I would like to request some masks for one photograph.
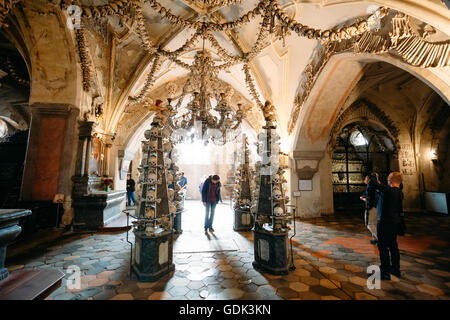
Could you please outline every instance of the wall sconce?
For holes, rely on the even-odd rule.
[[[438,160],[438,155],[436,151],[437,150],[430,150],[429,156],[430,154],[430,160],[434,162]]]

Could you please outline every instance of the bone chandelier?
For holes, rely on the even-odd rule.
[[[176,105],[175,109],[179,111],[185,97],[191,93],[191,99],[186,108],[189,111],[175,118],[169,117],[168,123],[172,130],[190,130],[200,124],[199,132],[205,144],[211,139],[215,144],[223,145],[232,140],[235,140],[239,133],[237,130],[245,116],[245,110],[239,102],[237,105],[237,111],[235,112],[229,103],[229,94],[233,92],[228,88],[224,88],[217,76],[218,71],[214,67],[214,62],[211,56],[206,50],[197,52],[187,80],[183,88],[183,92]],[[186,137],[183,131],[179,131],[181,135],[173,135],[171,136],[179,142]],[[212,99],[217,102],[213,112],[211,103]],[[169,109],[174,109],[171,105]],[[215,116],[215,112],[219,117]]]
[[[135,103],[141,103],[145,101],[156,78],[156,74],[161,66],[162,60],[167,59],[188,70],[193,66],[179,59],[186,53],[194,48],[200,38],[209,42],[216,54],[220,57],[221,63],[208,65],[210,69],[216,72],[226,70],[235,65],[242,64],[246,83],[249,91],[256,104],[261,108],[263,105],[256,91],[253,79],[249,69],[249,62],[260,53],[264,46],[268,35],[278,29],[287,34],[290,30],[301,36],[329,43],[347,40],[364,33],[370,30],[370,22],[366,19],[338,29],[322,30],[312,28],[302,24],[291,18],[284,12],[277,0],[262,0],[251,10],[234,20],[223,22],[214,14],[202,14],[195,20],[189,20],[173,14],[170,9],[165,7],[155,0],[112,0],[108,4],[99,6],[81,6],[83,22],[88,18],[98,22],[111,16],[118,16],[121,22],[139,36],[143,47],[153,58],[153,64],[140,93],[129,99]],[[148,4],[161,18],[181,27],[194,30],[194,34],[179,49],[172,51],[168,51],[158,46],[151,40],[147,31],[146,22],[143,12],[144,3]],[[241,27],[260,16],[261,21],[257,39],[252,45],[250,50],[246,53],[236,42],[237,50],[242,53],[234,56],[221,46],[212,32],[222,32],[226,33]],[[203,9],[239,5],[240,0],[229,0],[225,1],[211,0],[187,0],[185,1]],[[82,22],[82,28],[77,31],[77,37],[80,54],[82,56],[85,48]],[[86,62],[83,68],[84,83],[89,75],[89,66]],[[379,19],[385,17],[389,11],[385,8],[380,8]],[[74,1],[65,1],[61,6],[68,7]],[[88,84],[84,87],[88,89]],[[200,95],[199,99],[203,99]]]

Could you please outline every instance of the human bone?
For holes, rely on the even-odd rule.
[[[282,194],[280,189],[278,188],[274,188],[272,194],[273,198],[276,200],[280,200],[282,198]]]
[[[151,185],[156,184],[157,180],[157,178],[156,174],[151,173],[151,174],[148,175],[148,179],[147,180]]]
[[[283,215],[283,211],[284,212],[282,208],[278,206],[274,208],[274,212],[275,216],[279,216]]]
[[[151,201],[149,202],[154,202],[156,199],[156,192],[154,190],[150,190],[148,191],[147,192],[147,200]]]
[[[150,158],[149,162],[151,166],[156,166],[157,164],[157,158],[154,156],[150,157]]]

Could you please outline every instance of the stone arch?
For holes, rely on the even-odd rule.
[[[343,112],[340,115],[335,122],[330,132],[330,140],[328,146],[328,151],[330,152],[336,143],[338,134],[340,133],[343,128],[349,124],[356,122],[373,123],[385,129],[394,143],[395,150],[399,150],[399,142],[398,140],[399,130],[392,119],[383,111],[374,104],[364,99],[360,99],[355,102]]]
[[[341,107],[345,102],[348,94],[358,82],[363,73],[364,67],[368,64],[376,62],[385,62],[395,66],[411,74],[425,83],[429,86],[445,101],[450,105],[450,89],[445,71],[440,69],[425,69],[411,66],[387,54],[380,55],[367,53],[355,54],[351,52],[333,54],[315,77],[314,85],[304,101],[295,101],[293,106],[300,104],[301,106],[297,112],[298,119],[295,128],[292,132],[294,136],[292,140],[293,148],[298,149],[301,142],[301,138],[305,138],[302,134],[302,128],[305,122],[305,118],[317,108],[316,104],[321,96],[325,96],[337,86],[336,83],[345,89],[346,94],[331,95],[339,102],[338,105],[332,103],[327,105],[335,108],[329,118],[324,119],[329,128],[333,124]],[[349,76],[344,79],[338,79],[337,72],[345,72],[346,68]],[[323,150],[328,143],[328,139],[320,139],[321,146],[315,148]],[[323,128],[320,138],[325,137],[326,128]]]
[[[332,180],[329,174],[331,170],[331,162],[329,146],[330,138],[333,126],[345,106],[349,104],[349,96],[362,77],[367,65],[374,62],[382,61],[403,69],[422,81],[433,89],[447,104],[450,97],[450,90],[447,84],[447,76],[444,70],[438,69],[423,69],[411,66],[387,54],[355,54],[351,52],[346,52],[332,55],[325,63],[324,67],[320,69],[308,95],[302,103],[298,115],[299,120],[293,132],[292,143],[291,147],[294,165],[291,171],[291,190],[298,190],[297,178],[301,176],[303,168],[309,167],[314,169],[315,173],[312,177],[313,183],[316,187],[313,192],[303,192],[301,197],[295,198],[300,214],[306,217],[327,214],[334,212],[333,203],[333,195],[331,191]],[[416,187],[418,181],[410,175],[408,179],[414,190],[408,193],[416,200],[412,201],[411,210],[417,210],[419,193]]]

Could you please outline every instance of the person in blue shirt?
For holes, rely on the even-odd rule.
[[[182,194],[183,199],[183,203],[184,202],[187,189],[187,179],[184,175],[184,172],[180,172],[180,179],[178,183],[179,184],[181,188],[180,190],[183,191],[183,196]]]

